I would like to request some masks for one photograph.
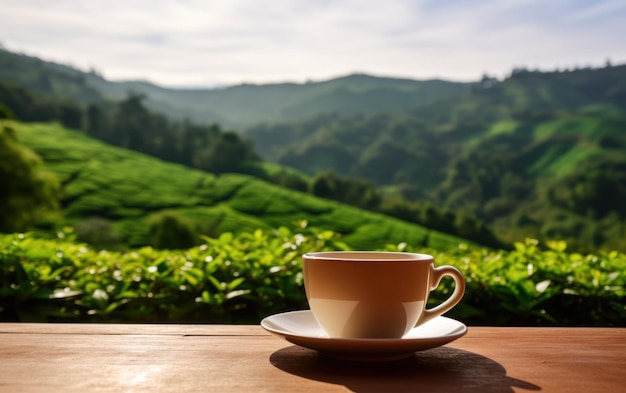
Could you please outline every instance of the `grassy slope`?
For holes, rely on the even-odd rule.
[[[625,140],[622,135],[624,123],[624,118],[604,115],[604,117],[580,111],[572,114],[564,114],[558,118],[540,123],[533,129],[533,136],[535,141],[551,141],[553,148],[549,150],[534,163],[529,163],[529,171],[539,177],[564,176],[575,172],[578,165],[594,156],[602,156],[610,158],[616,158],[623,157],[623,144]],[[613,143],[607,144],[602,142],[604,138],[613,138]]]
[[[373,249],[389,244],[406,242],[414,246],[424,245],[443,248],[458,244],[462,240],[415,225],[280,187],[246,176],[233,174],[218,176],[161,161],[141,154],[107,145],[74,131],[65,129],[57,124],[30,124],[12,123],[20,140],[43,157],[48,167],[58,175],[63,185],[64,195],[62,201],[66,218],[70,222],[93,216],[100,216],[113,220],[124,237],[134,245],[141,245],[146,239],[144,219],[154,212],[165,209],[170,209],[194,219],[200,228],[210,234],[226,231],[237,232],[261,227],[265,228],[291,224],[296,221],[307,220],[313,225],[344,233],[344,240],[354,248]]]
[[[621,133],[624,122],[624,118],[614,117],[603,117],[584,113],[580,111],[575,113],[565,113],[548,120],[535,123],[526,123],[509,119],[495,122],[481,134],[473,136],[465,145],[465,150],[480,149],[482,144],[490,138],[505,135],[511,136],[516,135],[520,136],[520,151],[528,150],[536,146],[541,146],[533,156],[532,160],[526,161],[524,170],[527,174],[539,178],[568,175],[576,171],[578,165],[594,156],[611,156],[623,153],[621,145],[609,146],[601,146],[601,140],[605,137],[612,137]]]

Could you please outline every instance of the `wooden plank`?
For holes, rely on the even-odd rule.
[[[598,392],[621,391],[626,385],[623,368],[626,363],[626,329],[572,328],[522,328],[510,329],[506,328],[478,330],[463,342],[464,349],[478,353],[500,364],[506,369],[507,377],[537,387],[543,392]],[[523,386],[519,386],[520,391],[524,391]]]
[[[67,325],[0,324],[0,392],[46,392],[53,391],[76,392],[107,391],[184,392],[207,391],[232,392],[413,392],[417,391],[440,392],[604,392],[623,391],[626,384],[622,369],[626,363],[626,329],[566,328],[506,328],[470,327],[468,334],[447,346],[422,352],[407,360],[383,364],[350,363],[326,358],[313,351],[292,345],[265,332],[257,326],[200,325]]]
[[[66,334],[89,335],[263,335],[268,336],[269,334],[258,326],[250,325],[229,325],[211,324],[201,325],[179,324],[80,324],[62,323],[58,324],[38,323],[0,323],[0,334],[5,333],[40,334]]]

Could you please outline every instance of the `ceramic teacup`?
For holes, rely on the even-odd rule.
[[[311,311],[320,325],[331,338],[400,338],[412,329],[446,312],[455,306],[464,295],[465,283],[463,276],[457,269],[451,266],[434,267],[434,260],[432,256],[423,254],[395,252],[351,251],[330,251],[303,254],[303,270],[305,290]],[[441,304],[431,309],[426,308],[429,293],[437,288],[443,276],[451,276],[455,282],[455,289],[452,295]]]

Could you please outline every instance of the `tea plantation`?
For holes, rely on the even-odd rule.
[[[38,239],[28,234],[0,235],[0,320],[51,322],[56,321],[129,322],[257,323],[265,316],[283,311],[307,308],[301,271],[301,254],[315,250],[350,250],[337,233],[301,224],[296,227],[223,234],[216,238],[206,238],[202,245],[185,250],[169,251],[146,247],[124,252],[98,251],[72,240],[69,232],[63,240]],[[405,243],[385,245],[381,250],[426,252],[435,256],[436,265],[450,264],[459,268],[467,279],[466,297],[448,315],[472,325],[626,326],[625,285],[626,255],[615,252],[592,255],[568,253],[563,242],[550,243],[543,251],[535,241],[528,240],[511,251],[496,251],[462,244],[446,250],[415,247]],[[451,293],[453,282],[443,282],[431,296],[431,303],[438,303]]]
[[[129,246],[138,247],[149,244],[146,221],[152,215],[167,210],[188,218],[194,222],[201,234],[216,235],[225,232],[239,233],[260,228],[269,229],[305,219],[313,225],[342,233],[347,244],[359,249],[374,249],[384,246],[386,242],[408,242],[415,245],[448,246],[460,243],[461,239],[417,225],[274,185],[249,176],[234,174],[216,175],[165,162],[142,154],[108,145],[54,123],[29,124],[13,122],[9,125],[14,129],[19,140],[42,157],[47,168],[56,173],[63,186],[62,202],[65,223],[71,225],[92,217],[104,218],[113,222],[116,230]]]

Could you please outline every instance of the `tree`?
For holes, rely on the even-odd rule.
[[[494,77],[490,76],[486,74],[483,74],[483,75],[480,82],[480,86],[485,89],[487,89],[497,84],[498,83],[498,79]]]
[[[58,209],[58,200],[60,187],[56,177],[44,168],[41,158],[32,151],[19,143],[12,129],[2,124],[0,119],[0,232],[14,232],[26,230],[40,218]]]
[[[329,171],[323,172],[316,175],[311,184],[311,193],[316,196],[323,198],[333,199],[336,195],[335,189],[336,177],[334,171],[330,170]]]
[[[142,151],[145,149],[144,142],[149,131],[145,129],[150,115],[143,103],[145,96],[141,94],[130,93],[126,100],[119,103],[113,125],[114,143],[125,148]]]
[[[349,178],[336,175],[333,170],[327,170],[316,175],[311,184],[310,190],[312,194],[324,198],[332,199],[355,206],[367,209],[374,210],[380,207],[382,197],[374,187],[370,181],[358,178]]]
[[[81,129],[83,125],[83,114],[82,110],[78,105],[69,103],[65,103],[60,105],[59,110],[59,119],[64,126],[70,128],[77,129]]]
[[[86,126],[85,124],[86,132],[91,136],[103,140],[107,140],[106,135],[110,128],[109,123],[108,125],[109,120],[106,113],[102,107],[95,104],[92,104],[88,106],[86,113]]]
[[[284,170],[281,171],[270,179],[274,183],[288,188],[305,192],[308,190],[308,182],[302,177]]]
[[[205,147],[198,151],[194,159],[194,167],[210,172],[221,174],[221,173],[236,172],[240,170],[242,164],[246,162],[258,160],[258,157],[250,144],[240,139],[238,135],[232,132],[225,132],[218,135]]]
[[[1,102],[0,103],[0,120],[5,119],[14,119],[15,117],[13,113],[6,105]]]

